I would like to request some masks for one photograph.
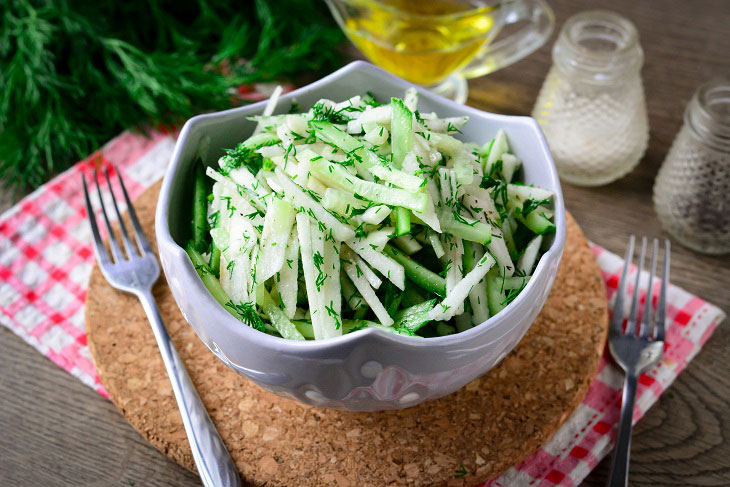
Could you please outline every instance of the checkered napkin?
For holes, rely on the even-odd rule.
[[[174,135],[154,131],[149,138],[125,132],[111,141],[97,153],[57,177],[31,194],[0,217],[0,322],[57,364],[103,395],[108,397],[92,364],[84,328],[84,306],[87,286],[94,258],[81,189],[81,175],[100,163],[116,165],[123,174],[130,197],[134,198],[162,177],[174,146]],[[547,444],[522,463],[484,486],[571,486],[579,484],[609,451],[614,440],[613,429],[619,414],[622,373],[605,357],[585,399],[572,416]],[[634,419],[638,421],[698,352],[724,316],[723,311],[673,285],[669,290],[667,341],[664,361],[640,379]],[[595,245],[593,250],[605,279],[609,300],[615,291],[623,260]],[[108,188],[103,182],[102,193],[109,198]]]

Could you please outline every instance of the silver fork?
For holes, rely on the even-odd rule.
[[[241,486],[235,465],[200,399],[170,338],[152,294],[152,287],[158,278],[160,271],[157,259],[143,232],[121,177],[117,170],[118,179],[128,210],[137,246],[133,242],[122,220],[117,201],[111,188],[108,167],[104,172],[112,198],[113,207],[118,220],[125,253],[121,249],[113,232],[99,187],[98,170],[93,173],[103,217],[109,236],[110,257],[101,238],[89,196],[86,179],[82,173],[82,179],[86,206],[97,258],[103,275],[114,288],[133,294],[138,297],[150,322],[167,371],[180,412],[198,472],[205,487],[226,487]]]
[[[652,282],[656,269],[658,253],[658,239],[653,239],[649,279],[645,304],[642,318],[637,331],[637,314],[640,278],[644,265],[647,243],[645,236],[642,240],[637,272],[630,310],[625,333],[622,329],[625,291],[629,268],[633,259],[635,238],[631,235],[625,257],[625,263],[618,286],[609,333],[609,348],[616,363],[622,367],[626,374],[624,385],[621,412],[615,449],[607,484],[610,487],[627,487],[633,412],[638,378],[663,358],[665,333],[666,296],[669,277],[670,249],[669,241],[665,241],[664,266],[661,287],[658,298],[653,330],[650,335],[652,316]]]

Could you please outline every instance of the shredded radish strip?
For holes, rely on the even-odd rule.
[[[295,340],[332,338],[364,328],[375,328],[403,335],[443,335],[463,331],[500,312],[523,289],[555,230],[552,191],[512,181],[523,162],[518,150],[513,155],[506,131],[499,130],[482,145],[461,140],[468,117],[444,117],[418,110],[419,89],[409,88],[402,98],[390,98],[380,103],[367,93],[339,101],[323,99],[300,113],[282,113],[282,86],[276,86],[261,115],[247,117],[256,124],[253,134],[220,156],[216,167],[196,168],[193,201],[193,238],[186,249],[207,287],[239,320],[263,332]]]

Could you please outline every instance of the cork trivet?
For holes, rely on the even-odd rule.
[[[529,456],[553,435],[581,402],[595,374],[606,339],[607,307],[601,275],[583,234],[572,218],[568,217],[566,246],[561,267],[546,305],[525,337],[500,365],[454,394],[406,410],[375,413],[354,413],[312,408],[266,392],[228,368],[207,349],[181,315],[163,278],[158,282],[154,294],[173,340],[201,397],[246,482],[250,485],[296,486],[470,485],[493,478]],[[120,412],[148,441],[180,465],[195,469],[181,420],[151,329],[137,300],[111,288],[95,266],[90,280],[86,312],[88,339],[99,376]],[[134,206],[149,237],[154,235],[154,210],[159,188],[157,184],[141,196]]]

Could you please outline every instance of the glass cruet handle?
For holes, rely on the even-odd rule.
[[[554,13],[544,0],[515,0],[504,2],[501,8],[509,9],[503,14],[504,26],[522,21],[528,21],[525,26],[513,33],[501,39],[487,44],[482,50],[460,73],[463,77],[470,78],[482,76],[503,68],[527,56],[542,46],[551,35],[554,25]]]

